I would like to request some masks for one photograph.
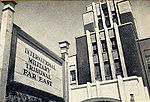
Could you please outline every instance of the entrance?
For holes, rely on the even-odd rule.
[[[93,98],[82,101],[83,102],[120,102],[122,101],[117,99],[111,98],[107,98],[109,97],[105,98],[107,97],[103,97],[99,98]]]

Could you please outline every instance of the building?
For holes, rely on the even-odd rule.
[[[150,38],[146,38],[144,39],[137,40],[137,42],[139,46],[139,51],[141,59],[142,64],[143,66],[142,65],[143,69],[143,73],[145,74],[147,83],[149,84],[147,85],[150,91]]]
[[[76,73],[77,75],[77,70],[76,59],[76,55],[71,55],[73,56],[69,56],[68,61],[69,59],[68,64],[69,62],[69,68],[70,72],[69,70],[70,74],[69,72],[70,76],[69,74],[70,78],[69,77],[70,80],[69,81],[70,85],[77,85],[78,81],[77,82],[77,77]]]
[[[76,38],[77,54],[77,66],[78,84],[84,84],[87,82],[94,82],[97,80],[102,81],[107,80],[116,79],[117,75],[121,75],[123,77],[132,76],[134,75],[143,77],[143,79],[145,79],[145,75],[139,71],[143,70],[142,68],[142,64],[140,60],[140,57],[138,53],[138,46],[136,42],[138,38],[137,35],[136,28],[134,22],[134,20],[130,6],[130,2],[126,0],[121,0],[123,1],[106,2],[98,3],[93,3],[87,6],[87,11],[83,15],[83,22],[84,26],[85,34],[84,36],[78,37]],[[144,85],[147,85],[146,81],[144,81]],[[86,72],[83,76],[82,72]],[[85,68],[82,67],[87,67]]]
[[[83,14],[83,23],[85,35],[76,38],[76,53],[77,51],[76,58],[77,72],[76,77],[77,75],[76,85],[70,87],[70,98],[71,102],[90,102],[94,99],[94,102],[100,101],[110,101],[108,102],[117,101],[127,102],[132,101],[145,101],[149,100],[148,90],[145,86],[148,86],[146,76],[142,67],[141,57],[139,53],[139,47],[137,41],[138,40],[135,23],[134,22],[134,18],[131,11],[130,2],[126,0],[122,0],[118,1],[113,0],[111,1],[107,1],[95,3],[92,3],[86,7],[86,13]],[[141,97],[142,93],[144,96]],[[144,85],[143,84],[144,81]]]

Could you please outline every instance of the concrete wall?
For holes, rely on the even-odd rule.
[[[150,69],[148,67],[148,63],[146,57],[150,56],[150,38],[145,38],[147,39],[141,39],[138,41],[136,42],[139,43],[140,54],[141,56],[140,55],[143,64],[143,68],[145,72],[142,73],[145,73],[147,82],[148,82],[149,91],[150,93]]]
[[[130,94],[133,94],[135,102],[144,101],[149,101],[149,97],[147,88],[143,86],[143,83],[141,77],[131,76],[133,77],[121,78],[119,75],[118,79],[106,81],[93,83],[89,83],[82,85],[75,86],[71,87],[71,92],[70,94],[71,102],[80,102],[88,99],[99,98],[104,98],[117,99],[122,101],[123,102],[130,102],[131,97]]]
[[[76,59],[76,55],[71,55],[73,56],[69,56],[68,59],[69,73],[70,78],[69,76],[70,79],[69,80],[70,85],[76,85],[77,83],[77,68]],[[71,71],[75,71],[76,76],[76,80],[72,81]]]

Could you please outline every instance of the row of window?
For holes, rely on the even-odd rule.
[[[109,62],[105,62],[104,64],[105,74],[106,80],[111,80],[112,78],[112,76]],[[95,79],[99,81],[102,81],[101,77],[101,73],[99,64],[95,64]],[[122,75],[121,65],[120,64],[119,60],[116,60],[115,63],[116,71],[116,75]],[[76,74],[75,70],[71,70],[70,73],[70,80],[72,81],[76,81]]]

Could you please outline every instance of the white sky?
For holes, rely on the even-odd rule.
[[[79,36],[84,35],[83,30],[82,15],[85,11],[86,7],[86,5],[90,4],[93,0],[90,1],[19,1],[17,6],[16,4],[16,10],[15,14],[14,23],[21,27],[22,29],[23,30],[41,43],[54,52],[58,55],[60,56],[60,51],[58,42],[66,40],[67,41],[71,44],[70,46],[69,55],[76,54],[75,37]],[[137,22],[138,30],[139,34],[139,38],[143,38],[150,37],[150,0],[144,0],[146,1],[140,0],[132,0],[131,2],[132,6],[132,10],[135,18]],[[0,4],[0,8],[2,11],[2,4]],[[1,18],[1,13],[0,16]]]

